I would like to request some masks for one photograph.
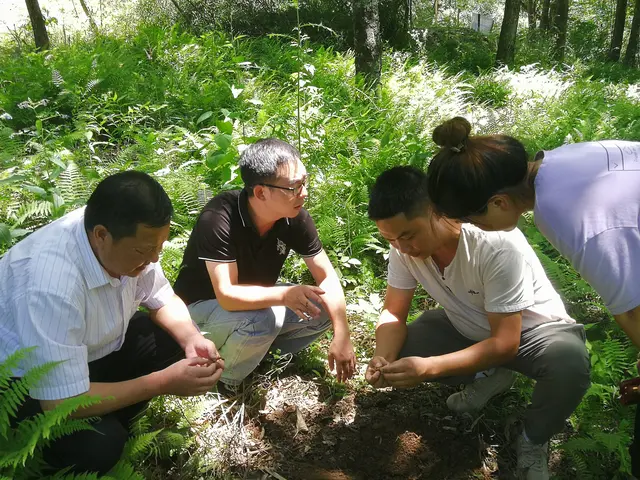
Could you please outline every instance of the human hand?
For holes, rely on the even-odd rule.
[[[337,382],[344,382],[354,375],[356,364],[356,359],[353,347],[348,333],[346,334],[335,335],[330,345],[328,355],[328,359],[330,370],[333,371],[335,366]]]
[[[299,286],[288,287],[284,295],[284,302],[285,306],[291,309],[302,319],[318,318],[322,312],[317,305],[324,305],[324,302],[320,296],[325,293],[321,288],[314,286],[301,285]]]
[[[188,338],[185,345],[185,355],[187,359],[192,358],[204,358],[209,360],[214,363],[215,367],[222,369],[224,368],[224,362],[212,341],[206,338],[202,334],[198,333]]]
[[[371,385],[375,388],[381,388],[388,387],[389,385],[382,374],[380,370],[383,367],[389,365],[389,363],[384,357],[378,356],[374,356],[370,361],[365,372],[365,380]]]
[[[186,358],[181,360],[158,372],[163,380],[164,386],[161,393],[182,396],[188,396],[201,395],[211,390],[220,378],[224,370],[218,367],[215,362],[205,358],[197,358]]]
[[[428,372],[429,358],[415,356],[400,359],[380,368],[380,371],[389,385],[398,388],[408,388],[419,384],[426,380],[429,376]]]

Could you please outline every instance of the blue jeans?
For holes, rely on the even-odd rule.
[[[225,363],[225,368],[221,380],[227,385],[237,385],[253,371],[269,351],[279,350],[283,353],[296,353],[309,345],[323,333],[331,327],[331,320],[322,307],[320,317],[307,320],[299,318],[292,310],[284,306],[277,306],[253,311],[227,311],[220,306],[217,300],[205,300],[193,303],[188,307],[192,318],[206,337],[214,342]]]

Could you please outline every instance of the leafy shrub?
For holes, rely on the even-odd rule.
[[[473,87],[472,100],[478,103],[485,104],[495,108],[506,106],[511,91],[509,85],[503,81],[498,81],[489,76],[484,75],[477,78],[473,83]]]

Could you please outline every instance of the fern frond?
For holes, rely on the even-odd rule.
[[[175,452],[180,451],[185,447],[187,440],[184,435],[177,432],[163,431],[159,436],[157,444],[157,449],[158,457],[162,459],[169,459]]]
[[[37,347],[28,347],[30,348],[21,349],[8,356],[0,365],[0,388],[4,388],[8,387],[10,378],[14,376],[14,371],[18,368],[21,361],[33,351]]]
[[[137,436],[129,439],[125,445],[124,449],[123,458],[131,459],[144,452],[153,444],[161,430],[157,430],[152,432],[144,433]]]
[[[52,202],[47,200],[36,200],[28,203],[22,206],[15,215],[16,219],[15,218],[14,228],[23,225],[28,220],[47,220],[51,215],[54,206]]]
[[[57,185],[60,189],[61,195],[65,201],[65,203],[72,205],[85,203],[88,198],[88,186],[86,180],[76,163],[72,161],[68,164],[66,169],[60,174],[57,180]]]
[[[90,95],[93,90],[101,81],[100,79],[93,79],[87,82],[85,93],[86,95]]]
[[[100,478],[103,480],[145,480],[143,476],[137,473],[134,468],[127,460],[121,459],[107,474],[107,475]]]
[[[59,88],[65,83],[64,79],[58,70],[53,70],[52,73],[52,82],[55,86]]]

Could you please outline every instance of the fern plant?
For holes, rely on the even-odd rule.
[[[100,397],[83,395],[67,399],[52,409],[21,421],[16,428],[11,428],[11,420],[15,418],[20,407],[29,395],[29,390],[38,384],[59,362],[51,362],[30,369],[18,380],[13,379],[13,373],[24,359],[33,351],[35,347],[19,350],[0,363],[0,479],[52,478],[57,480],[88,479],[143,480],[143,476],[136,472],[132,462],[159,448],[154,446],[160,431],[147,432],[137,431],[125,446],[124,453],[119,463],[105,476],[94,474],[71,474],[64,470],[47,477],[45,464],[42,458],[42,451],[44,447],[62,437],[84,430],[91,430],[93,418],[70,418],[71,414],[77,410],[99,403]]]

